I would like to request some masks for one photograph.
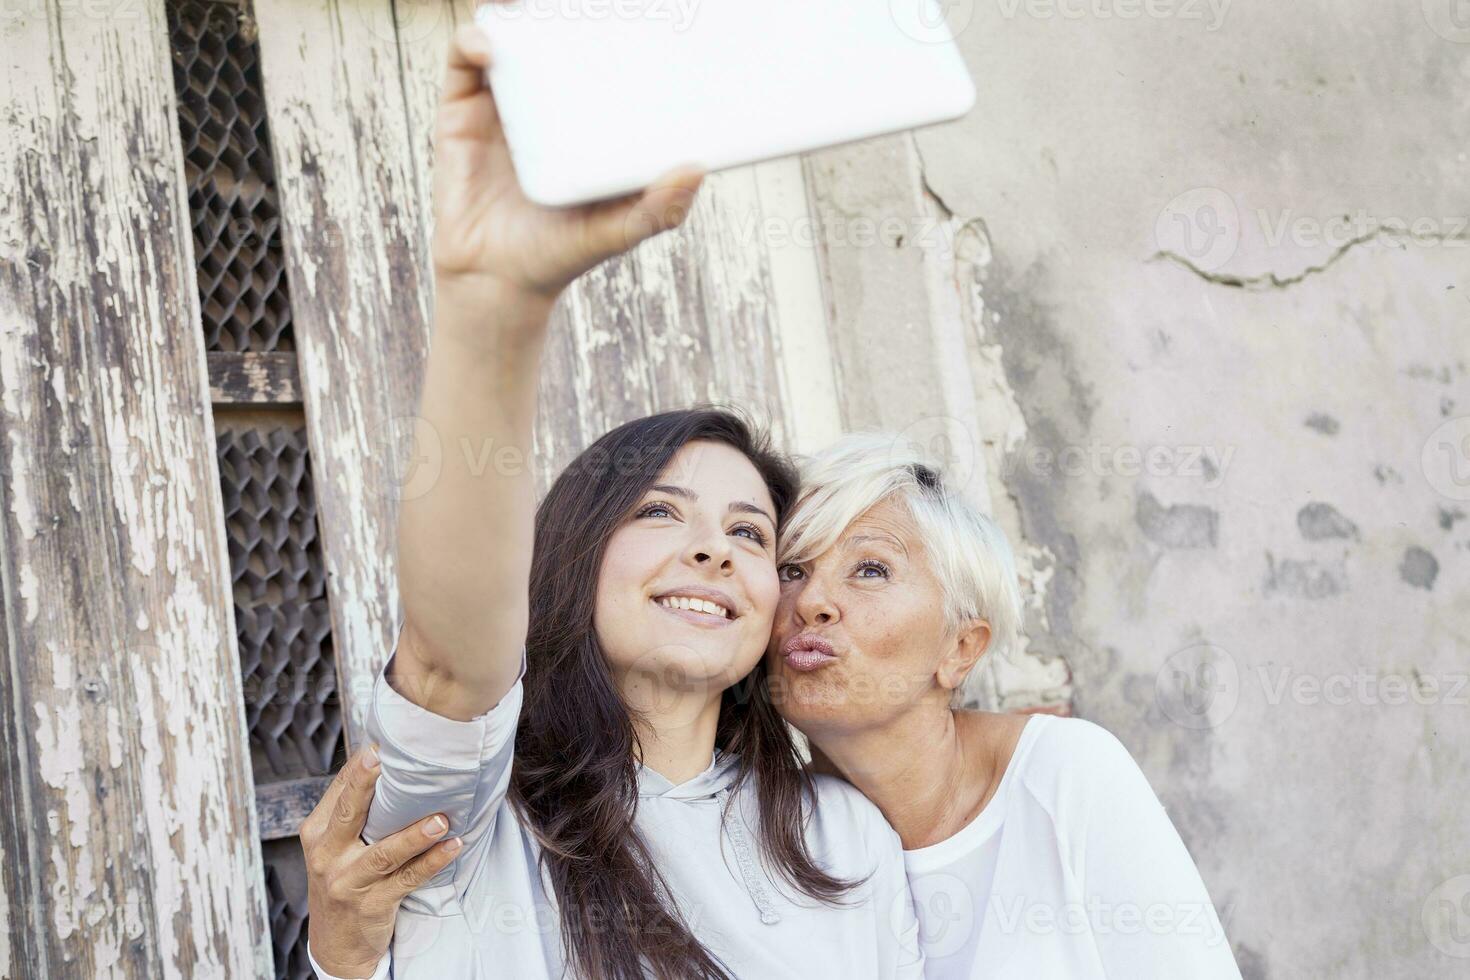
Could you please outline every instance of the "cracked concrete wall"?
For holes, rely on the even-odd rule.
[[[905,425],[934,414],[968,432],[978,491],[1020,546],[1032,600],[1030,648],[1015,676],[990,674],[979,702],[1004,707],[1070,699],[1072,710],[1115,731],[1144,766],[1202,869],[1247,977],[1450,977],[1470,972],[1470,850],[1464,806],[1470,787],[1470,233],[1470,23],[1452,0],[1050,3],[998,0],[949,6],[981,93],[978,110],[960,123],[811,159],[808,192],[828,231],[823,251],[837,358],[849,395],[845,421]],[[897,216],[892,233],[865,248],[832,234],[856,213]],[[906,360],[929,356],[968,366],[969,387],[936,385]],[[911,323],[922,315],[935,331],[919,344]]]

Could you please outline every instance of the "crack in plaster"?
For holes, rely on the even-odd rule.
[[[1285,290],[1310,278],[1328,271],[1354,249],[1390,235],[1400,237],[1402,233],[1380,225],[1372,231],[1354,238],[1337,249],[1322,263],[1309,266],[1296,275],[1283,276],[1273,271],[1252,276],[1245,276],[1207,271],[1200,268],[1187,258],[1171,250],[1160,250],[1148,259],[1150,263],[1164,261],[1172,262],[1203,280],[1212,284],[1251,291]],[[1428,234],[1416,234],[1411,237],[1417,242],[1447,243],[1451,242],[1470,243],[1470,237],[1462,235]]]

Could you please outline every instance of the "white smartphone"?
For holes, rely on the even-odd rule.
[[[677,165],[692,164],[711,171],[954,119],[971,110],[977,93],[944,16],[943,0],[516,0],[479,6],[475,19],[490,38],[493,59],[489,77],[521,188],[530,200],[546,206],[574,205],[638,191]]]

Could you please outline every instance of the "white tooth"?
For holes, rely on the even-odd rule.
[[[700,600],[700,610],[708,614],[717,614],[717,608],[714,603],[707,600]]]
[[[691,600],[686,597],[679,597],[677,600],[680,609],[689,610],[691,607]]]

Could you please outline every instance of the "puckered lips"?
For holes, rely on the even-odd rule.
[[[808,672],[817,670],[835,662],[839,659],[832,645],[825,639],[815,633],[805,632],[793,637],[783,644],[781,651],[787,666],[799,672]]]
[[[730,626],[739,616],[735,602],[728,594],[714,589],[690,585],[670,588],[653,595],[650,600],[662,610],[691,624],[708,628],[721,628]]]

